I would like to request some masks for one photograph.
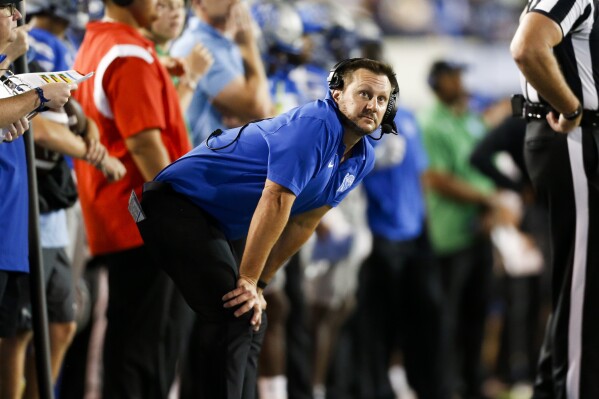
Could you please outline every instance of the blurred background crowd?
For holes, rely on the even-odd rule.
[[[377,58],[393,65],[399,82],[398,136],[389,135],[376,143],[377,165],[371,177],[339,207],[328,213],[315,235],[267,288],[269,328],[260,362],[259,396],[263,399],[310,398],[478,398],[517,399],[530,397],[543,327],[548,311],[547,269],[543,267],[546,244],[543,204],[532,193],[522,162],[523,123],[510,118],[509,95],[519,92],[518,73],[508,50],[526,1],[522,0],[247,0],[230,20],[222,35],[240,52],[247,69],[244,40],[255,40],[262,56],[259,65],[268,79],[270,109],[265,116],[277,114],[313,100],[325,98],[328,72],[339,60],[355,57]],[[157,21],[143,33],[153,41],[178,90],[192,145],[200,145],[212,130],[205,127],[235,127],[259,116],[222,111],[215,120],[197,111],[212,97],[199,91],[219,90],[211,72],[223,59],[209,42],[194,47],[194,30],[200,17],[194,11],[203,0],[157,0]],[[58,398],[99,398],[102,385],[102,345],[108,287],[101,257],[90,256],[78,204],[68,210],[70,239],[67,251],[72,264],[77,307],[77,331],[65,339],[66,352],[57,385]],[[28,19],[49,17],[64,28],[57,36],[74,57],[85,32],[86,22],[103,18],[103,1],[27,0]],[[192,398],[193,362],[183,360],[170,397]],[[54,51],[32,35],[28,54],[29,60]],[[184,353],[193,358],[193,331]],[[251,16],[252,34],[247,34],[245,15]],[[464,182],[459,191],[448,182]]]

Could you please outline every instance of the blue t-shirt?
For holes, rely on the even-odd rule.
[[[297,196],[291,211],[291,216],[327,205],[336,206],[363,178],[374,167],[374,151],[370,143],[364,139],[357,143],[348,159],[340,163],[344,153],[343,134],[344,130],[337,114],[338,110],[333,100],[329,96],[324,100],[312,102],[274,118],[248,124],[234,143],[241,128],[227,130],[217,137],[209,140],[209,145],[213,148],[221,147],[233,142],[230,146],[219,150],[211,150],[204,143],[159,173],[155,180],[169,182],[176,191],[185,195],[217,220],[228,239],[239,239],[247,234],[252,216],[260,198],[267,178],[289,189]]]
[[[24,139],[20,138],[11,143],[0,143],[0,224],[2,228],[2,239],[0,239],[0,270],[8,271],[29,272],[28,251],[28,182]]]
[[[32,50],[28,54],[28,60],[38,62],[45,71],[61,71],[70,69],[74,63],[75,49],[71,47],[51,33],[43,29],[34,28],[29,31],[29,43]]]
[[[423,230],[425,222],[425,207],[420,178],[428,163],[427,157],[422,142],[419,128],[413,114],[403,108],[399,108],[395,120],[398,130],[398,136],[392,135],[386,135],[382,138],[377,147],[393,144],[390,140],[403,140],[403,158],[397,163],[376,168],[363,181],[368,200],[367,216],[370,228],[375,235],[391,240],[403,241],[412,239],[420,235]]]
[[[186,57],[199,42],[211,53],[214,61],[207,73],[201,78],[193,95],[192,100],[186,112],[186,118],[191,130],[191,139],[193,146],[197,146],[213,131],[222,127],[222,115],[212,104],[212,100],[232,81],[236,78],[244,75],[243,59],[237,45],[212,27],[196,18],[192,17],[187,28],[182,35],[173,45],[170,51],[171,55],[177,57]]]
[[[71,69],[76,54],[75,48],[68,43],[63,41],[53,34],[43,29],[34,28],[29,31],[30,40],[29,41],[31,50],[28,55],[29,61],[36,61],[46,71],[59,71]],[[42,214],[40,214],[40,239],[42,248],[57,248],[66,247],[69,243],[69,238],[66,213],[63,209]],[[64,157],[70,165],[71,160],[67,157]],[[44,117],[43,114],[38,117]]]

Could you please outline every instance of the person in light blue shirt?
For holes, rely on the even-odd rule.
[[[392,69],[384,63],[366,59],[350,59],[338,65],[331,74],[329,95],[323,100],[312,102],[276,117],[247,124],[242,127],[215,133],[199,146],[161,171],[153,182],[145,184],[141,205],[132,197],[130,208],[145,242],[196,313],[201,327],[198,339],[203,352],[197,360],[204,374],[195,376],[199,386],[197,397],[253,398],[256,380],[256,365],[263,338],[262,310],[266,306],[261,292],[285,260],[295,253],[310,236],[325,213],[340,202],[374,166],[374,151],[365,137],[380,126],[392,124],[393,112],[387,106],[397,95],[397,82]],[[237,263],[230,241],[248,236],[241,261]]]
[[[426,218],[421,176],[429,164],[421,138],[420,129],[413,114],[404,108],[399,108],[395,120],[398,130],[398,136],[384,136],[381,141],[375,143],[376,162],[374,170],[364,179],[363,184],[368,199],[367,214],[368,223],[373,235],[372,253],[364,263],[360,271],[355,329],[358,350],[356,368],[360,397],[394,397],[388,371],[391,357],[400,342],[408,381],[420,399],[439,399],[448,398],[442,371],[443,351],[441,336],[443,330],[440,310],[441,284],[437,265],[434,260],[426,232]]]
[[[229,0],[192,0],[191,7],[195,15],[190,18],[188,26],[179,39],[174,42],[170,52],[172,56],[185,58],[199,42],[212,54],[214,61],[207,73],[201,78],[186,113],[186,118],[191,130],[191,139],[194,146],[198,145],[213,131],[219,128],[236,127],[253,120],[271,116],[273,111],[270,100],[265,70],[252,28],[252,20],[246,4]],[[224,33],[230,34],[235,40],[230,40]],[[237,22],[232,25],[231,20]]]

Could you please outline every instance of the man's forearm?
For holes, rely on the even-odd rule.
[[[0,99],[0,127],[6,126],[14,123],[34,110],[40,105],[39,98],[37,94],[33,89],[22,94],[6,98]]]
[[[151,129],[139,133],[126,139],[126,146],[139,170],[146,181],[150,181],[163,169],[169,165],[170,161],[168,153],[163,143],[158,129]]]
[[[249,43],[240,47],[244,62],[245,74],[245,78],[249,89],[251,93],[255,93],[256,98],[262,99],[259,103],[262,109],[260,110],[256,110],[253,112],[262,116],[260,117],[266,117],[271,116],[272,106],[271,107],[269,88],[264,66],[257,45],[254,43]]]
[[[274,246],[267,260],[259,279],[265,282],[269,282],[286,260],[296,253],[312,234],[318,224],[318,221],[312,224],[301,224],[294,221],[290,220],[284,230],[276,244]]]
[[[76,158],[81,159],[85,158],[87,148],[84,140],[80,137],[75,135],[63,124],[53,122],[42,117],[37,117],[32,122],[35,143],[50,150]]]
[[[245,248],[240,267],[240,276],[256,284],[261,275],[265,264],[273,247],[281,235],[287,223],[292,205],[296,197],[291,192],[281,191],[279,186],[274,183],[267,181],[261,197],[252,219]]]
[[[455,177],[450,174],[431,170],[424,173],[422,178],[425,188],[432,190],[442,195],[460,202],[476,204],[485,206],[489,204],[490,198],[465,181]]]

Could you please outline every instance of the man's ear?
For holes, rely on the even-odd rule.
[[[342,94],[342,90],[336,89],[332,89],[331,91],[331,95],[335,102],[338,103],[339,103],[340,98]]]

